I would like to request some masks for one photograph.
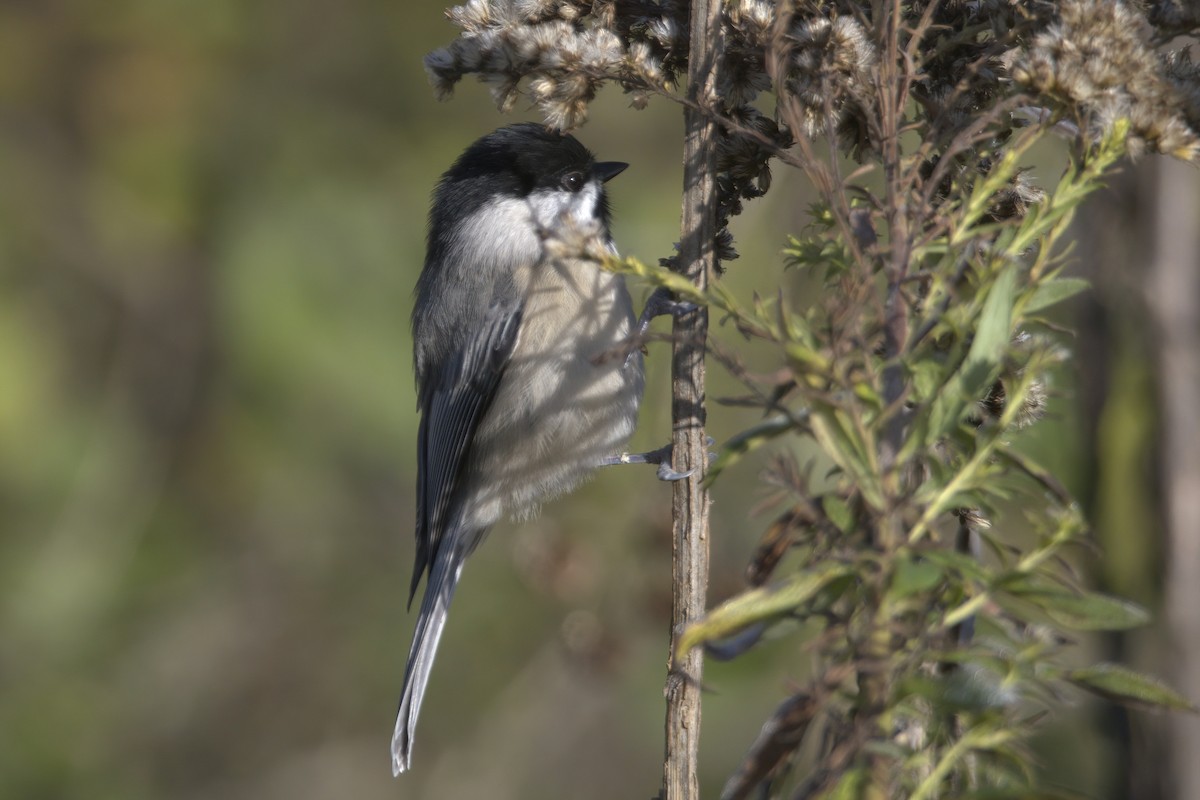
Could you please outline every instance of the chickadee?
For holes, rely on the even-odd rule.
[[[543,501],[573,489],[598,465],[651,459],[618,455],[634,431],[643,385],[643,354],[629,343],[639,325],[623,277],[601,270],[593,261],[567,256],[547,245],[571,231],[590,230],[613,252],[605,184],[628,166],[619,162],[598,162],[575,138],[532,124],[518,124],[496,130],[473,143],[441,178],[433,197],[425,264],[418,282],[412,322],[419,409],[416,554],[409,604],[424,574],[427,581],[407,665],[391,749],[394,774],[410,769],[416,722],[450,604],[466,559],[500,518],[532,516]]]

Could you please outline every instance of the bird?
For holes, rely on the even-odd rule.
[[[425,585],[407,663],[391,748],[393,775],[411,770],[415,728],[448,612],[466,560],[501,518],[527,519],[546,501],[576,487],[599,465],[642,461],[660,464],[659,477],[678,479],[665,460],[670,449],[630,456],[622,452],[635,428],[644,385],[643,353],[636,340],[651,316],[694,309],[656,291],[641,318],[636,315],[623,277],[555,244],[584,234],[615,255],[606,184],[629,166],[624,162],[600,161],[573,136],[535,123],[519,123],[497,129],[472,143],[442,176],[433,193],[424,265],[416,286],[412,325],[418,405],[416,552],[409,601],[410,607],[423,577]]]

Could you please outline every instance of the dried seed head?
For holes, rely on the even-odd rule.
[[[1085,119],[1087,132],[1095,138],[1109,131],[1118,120],[1128,118],[1131,124],[1130,148],[1133,154],[1148,149],[1190,161],[1200,156],[1200,137],[1180,110],[1185,103],[1169,69],[1153,50],[1153,30],[1142,15],[1121,1],[1091,2],[1084,0],[1065,0],[1059,4],[1059,19],[1046,27],[1014,61],[1011,74],[1018,83],[1062,103]]]
[[[1024,218],[1030,206],[1045,200],[1045,192],[1031,182],[1028,170],[1021,170],[1016,173],[1007,186],[998,191],[992,200],[989,212],[990,217],[996,221]]]
[[[425,66],[436,95],[443,100],[463,76],[473,73],[492,85],[492,96],[501,111],[511,110],[524,87],[551,126],[571,128],[585,121],[588,105],[602,82],[611,80],[620,82],[627,90],[641,92],[634,105],[644,105],[646,91],[662,88],[668,83],[662,44],[674,46],[678,39],[678,24],[667,15],[641,18],[632,26],[627,19],[618,27],[616,4],[610,0],[470,0],[447,11],[448,18],[463,30],[457,41],[426,56]],[[628,33],[635,29],[642,32],[640,40]]]
[[[748,45],[761,47],[766,44],[775,21],[776,10],[775,4],[766,0],[741,0],[729,4],[728,19],[733,28]]]
[[[513,6],[516,15],[526,22],[540,21],[552,17],[558,6],[557,0],[514,0]]]
[[[805,136],[813,137],[824,133],[829,121],[844,139],[862,138],[857,132],[866,128],[866,100],[874,90],[868,73],[876,61],[876,50],[862,25],[852,17],[842,16],[832,20],[824,17],[815,17],[794,22],[789,32],[792,47],[791,66],[786,79],[786,92],[797,101],[800,119],[787,121],[799,126]]]
[[[657,17],[650,21],[646,30],[648,37],[665,49],[678,48],[682,43],[680,28],[675,19],[667,16]]]
[[[1193,31],[1200,25],[1200,6],[1192,0],[1155,0],[1144,4],[1148,6],[1146,13],[1148,21],[1165,33],[1174,34],[1180,34]]]

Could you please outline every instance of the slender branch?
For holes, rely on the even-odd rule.
[[[709,498],[702,482],[707,466],[704,353],[708,321],[705,309],[675,318],[672,370],[673,467],[680,472],[692,471],[690,476],[673,484],[673,589],[671,650],[666,688],[666,723],[663,800],[695,800],[699,797],[698,760],[701,711],[700,680],[704,653],[700,647],[677,655],[677,639],[687,624],[704,616],[709,564],[708,522]],[[703,291],[715,267],[717,193],[715,169],[715,146],[718,127],[714,119],[716,74],[722,51],[721,4],[715,0],[692,0],[688,85],[689,104],[685,107],[684,192],[682,211],[679,269]]]

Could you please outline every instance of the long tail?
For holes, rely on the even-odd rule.
[[[404,683],[391,746],[393,773],[397,776],[410,768],[416,724],[439,642],[445,625],[449,608],[467,556],[478,542],[482,532],[465,536],[463,531],[455,531],[455,535],[449,536],[434,559],[420,609],[406,668]]]

